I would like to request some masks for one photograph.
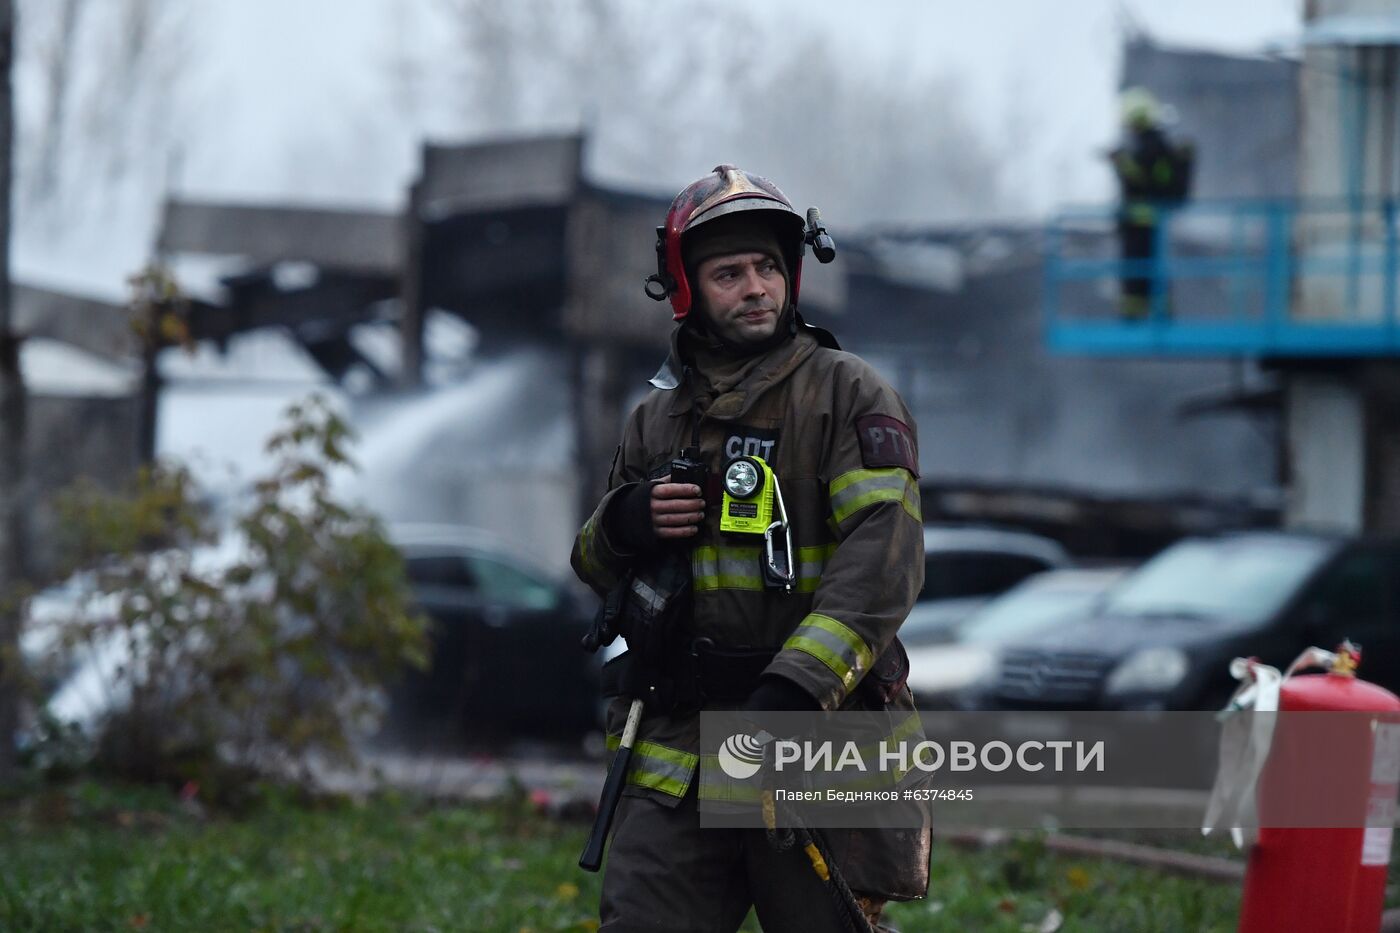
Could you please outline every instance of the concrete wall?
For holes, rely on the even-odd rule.
[[[1299,84],[1301,114],[1299,194],[1315,206],[1300,218],[1295,240],[1300,256],[1316,259],[1330,259],[1352,269],[1380,263],[1385,231],[1384,215],[1374,205],[1357,214],[1340,203],[1335,210],[1316,210],[1317,202],[1340,198],[1396,196],[1400,191],[1400,55],[1394,47],[1307,44]],[[1378,320],[1384,312],[1383,279],[1378,274],[1350,273],[1343,275],[1310,275],[1298,281],[1296,313],[1300,318]],[[1368,14],[1396,14],[1394,0],[1313,0],[1306,6],[1309,26],[1325,25],[1331,17],[1357,17],[1361,23]]]
[[[1175,110],[1178,118],[1171,132],[1195,142],[1197,151],[1193,192],[1194,198],[1291,197],[1296,190],[1298,125],[1297,62],[1169,48],[1139,38],[1125,47],[1121,87],[1144,86]]]
[[[1290,482],[1285,519],[1290,527],[1323,527],[1357,533],[1400,535],[1400,361],[1379,360],[1327,366],[1314,371],[1292,373],[1286,394],[1287,462]]]
[[[1286,475],[1289,487],[1285,519],[1290,526],[1328,527],[1351,532],[1400,533],[1400,363],[1354,359],[1327,362],[1301,361],[1285,372]],[[1384,59],[1396,57],[1396,49],[1318,44],[1305,46],[1303,68],[1299,77],[1300,115],[1299,196],[1309,204],[1352,197],[1395,196],[1400,155],[1396,112],[1400,70]],[[1325,258],[1355,268],[1378,264],[1385,233],[1382,215],[1374,208],[1353,214],[1344,204],[1331,211],[1311,211],[1301,216],[1295,232],[1295,248],[1303,259]],[[1366,321],[1379,319],[1384,310],[1382,276],[1362,272],[1335,276],[1306,276],[1296,280],[1294,313],[1299,317]],[[1349,31],[1363,27],[1368,15],[1394,16],[1400,9],[1394,0],[1307,0],[1304,10],[1305,30],[1336,24],[1332,17],[1347,17]]]
[[[1289,483],[1284,520],[1289,527],[1320,528],[1356,533],[1362,529],[1365,480],[1365,403],[1361,394],[1348,378],[1297,374],[1290,379],[1285,396],[1285,427]]]
[[[26,554],[27,571],[42,581],[58,571],[60,565],[59,530],[53,496],[82,477],[113,491],[132,477],[141,462],[138,447],[139,401],[135,398],[88,398],[39,395],[29,397],[27,449],[28,482],[34,505],[29,524],[30,546]]]

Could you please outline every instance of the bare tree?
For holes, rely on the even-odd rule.
[[[587,108],[590,91],[600,76],[594,69],[619,45],[600,24],[621,27],[617,0],[589,0],[584,4],[547,0],[521,0],[508,4],[485,0],[440,0],[452,23],[461,52],[462,102],[464,120],[474,131],[485,134],[519,133],[548,125],[578,123]]]
[[[16,599],[23,574],[21,535],[24,496],[25,395],[19,357],[19,343],[12,321],[9,257],[13,131],[13,72],[15,15],[14,0],[0,0],[0,777],[14,768],[21,681],[18,676],[20,608]]]
[[[998,160],[966,113],[955,80],[912,76],[900,70],[881,71],[837,66],[844,58],[828,37],[808,33],[767,74],[751,78],[752,93],[737,97],[725,135],[729,144],[758,170],[780,173],[789,195],[819,202],[830,221],[842,226],[873,223],[933,223],[986,215],[997,210],[1001,197]]]
[[[513,124],[524,115],[524,90],[520,24],[544,19],[550,0],[524,0],[517,4],[494,3],[489,0],[444,0],[455,21],[464,55],[466,86],[464,101],[468,121],[486,132],[508,132],[517,128]]]
[[[152,200],[166,179],[165,158],[175,151],[182,122],[178,117],[178,83],[185,64],[188,7],[175,0],[112,0],[99,4],[84,0],[17,0],[21,7],[19,44],[20,63],[33,78],[32,106],[21,112],[20,148],[17,153],[22,225],[30,217],[56,228],[78,211],[86,215],[108,203],[129,179],[150,190]]]
[[[37,159],[30,191],[32,198],[45,202],[54,196],[58,184],[60,159],[66,141],[67,113],[71,96],[72,74],[75,55],[74,49],[80,13],[87,0],[62,0],[55,6],[50,6],[47,11],[56,17],[54,36],[37,52],[43,59],[44,120],[37,139]]]
[[[984,216],[999,209],[1002,194],[997,159],[966,111],[955,80],[911,77],[907,69],[862,67],[832,41],[797,23],[785,23],[777,33],[752,14],[699,3],[656,4],[638,0],[589,0],[585,3],[528,0],[505,5],[487,0],[440,0],[455,22],[464,61],[464,119],[475,134],[507,133],[566,127],[587,127],[595,170],[661,187],[680,183],[724,160],[776,176],[793,193],[818,201],[843,225],[878,221],[933,222]]]
[[[101,54],[103,81],[88,98],[84,117],[93,147],[105,156],[108,182],[127,176],[135,165],[145,165],[158,175],[164,174],[164,160],[150,155],[167,154],[174,143],[172,128],[173,86],[184,64],[183,17],[188,6],[171,0],[121,0],[110,14],[116,18]]]

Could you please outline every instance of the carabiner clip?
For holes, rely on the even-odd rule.
[[[791,530],[782,496],[779,481],[774,473],[773,482],[776,508],[779,516],[778,520],[771,523],[764,531],[765,563],[764,569],[767,582],[782,586],[785,593],[791,594],[796,577]],[[784,536],[783,565],[779,566],[773,540],[774,531],[782,527]]]

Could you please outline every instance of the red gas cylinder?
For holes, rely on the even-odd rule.
[[[1240,933],[1375,933],[1380,927],[1396,809],[1397,783],[1400,778],[1400,697],[1356,678],[1353,672],[1360,657],[1354,649],[1341,651],[1331,672],[1287,677],[1280,690],[1279,715],[1267,763],[1258,783],[1259,837],[1249,856],[1241,906]]]

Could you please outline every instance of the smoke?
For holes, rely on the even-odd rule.
[[[851,62],[834,38],[797,23],[768,21],[741,7],[716,16],[712,5],[690,2],[659,5],[636,0],[591,0],[583,5],[540,0],[503,4],[480,0],[444,0],[462,57],[458,70],[463,125],[473,137],[585,127],[590,133],[590,167],[597,176],[631,187],[666,189],[683,184],[725,160],[773,177],[795,201],[816,202],[842,223],[924,222],[987,217],[1002,208],[999,159],[964,111],[956,78],[907,69],[878,69]]]

